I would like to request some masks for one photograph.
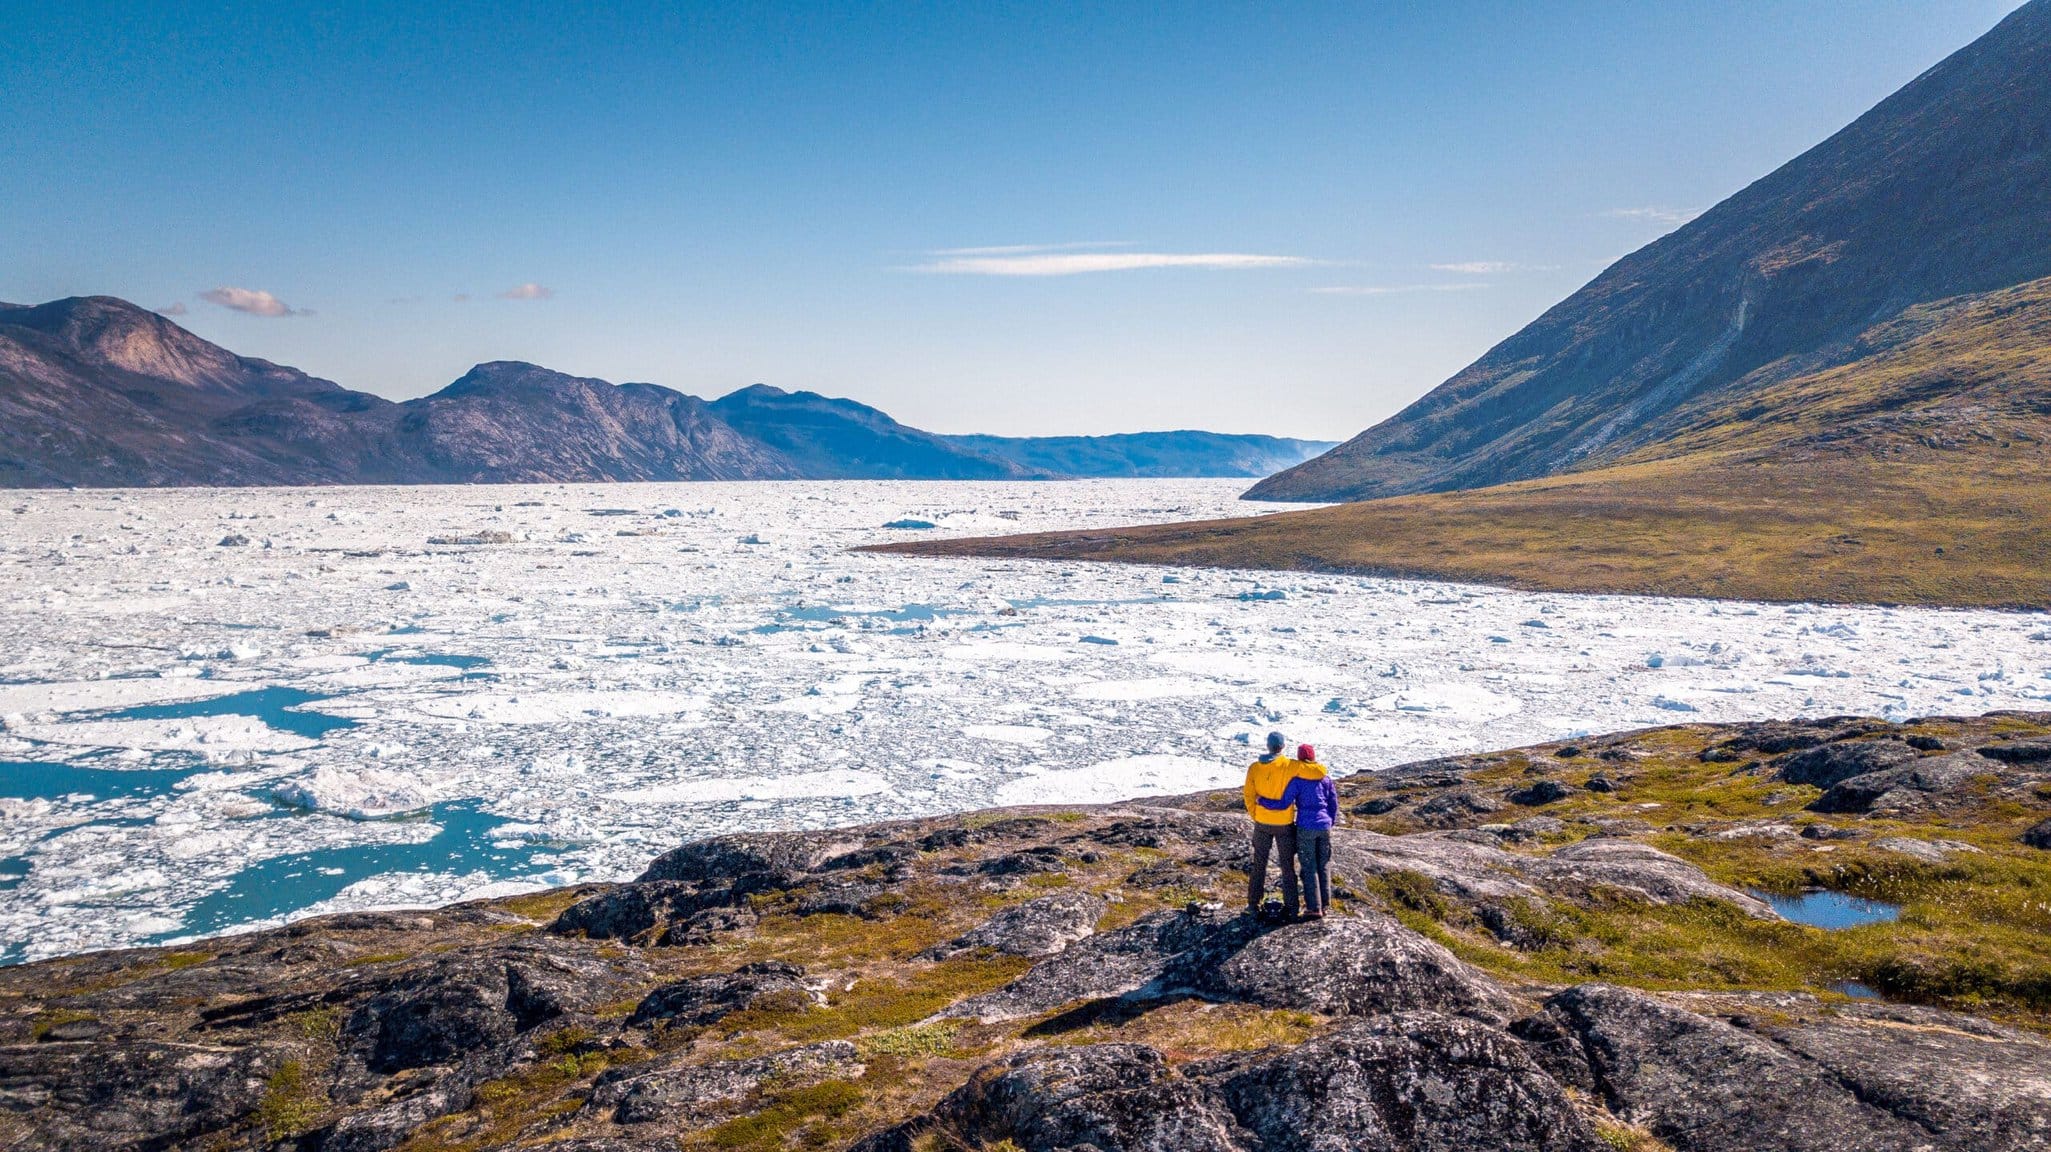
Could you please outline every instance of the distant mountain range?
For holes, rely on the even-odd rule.
[[[1405,410],[1328,453],[1255,484],[1248,498],[1354,503],[1252,519],[986,541],[945,541],[902,550],[1336,570],[1485,581],[1556,590],[2051,607],[2051,0],[2034,0],[1819,145],[1611,268]]]
[[[0,487],[155,486],[892,478],[992,480],[1097,476],[1257,476],[1304,460],[1332,445],[1262,436],[1178,432],[1039,440],[937,435],[902,425],[876,409],[850,401],[756,385],[711,402],[648,383],[613,384],[517,362],[486,362],[432,396],[398,403],[217,347],[153,312],[104,296],[71,298],[34,306],[0,304]]]

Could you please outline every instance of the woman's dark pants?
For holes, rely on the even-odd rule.
[[[1291,858],[1298,855],[1297,830],[1293,825],[1272,825],[1256,823],[1253,830],[1254,861],[1249,875],[1248,894],[1249,909],[1258,912],[1264,900],[1266,875],[1271,850],[1275,852],[1281,873],[1281,890],[1285,914],[1292,917],[1298,913],[1299,903],[1297,876],[1290,866]]]
[[[1330,902],[1329,866],[1331,855],[1330,830],[1309,830],[1298,828],[1295,833],[1305,911],[1317,914],[1328,909]]]

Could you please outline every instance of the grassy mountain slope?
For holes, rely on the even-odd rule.
[[[2051,278],[2012,288],[1915,307],[1858,335],[1854,362],[1784,378],[1769,370],[1676,412],[1674,434],[1607,467],[1470,491],[1407,496],[1254,518],[979,540],[938,540],[888,546],[890,551],[1274,568],[1312,568],[1497,583],[1536,589],[1798,600],[2016,606],[2051,604]]]
[[[2051,275],[2051,37],[2051,0],[2035,0],[1820,144],[1664,238],[1628,256],[1407,409],[1323,457],[1271,478],[1248,493],[1259,500],[1351,500],[1478,487],[1615,464],[1676,434],[1693,411],[1727,402],[1748,388],[1857,362],[1862,333],[1929,302],[2004,288]]]

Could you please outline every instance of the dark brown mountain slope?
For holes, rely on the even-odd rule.
[[[433,476],[461,482],[628,481],[791,479],[805,475],[797,463],[774,448],[740,432],[716,417],[703,400],[650,384],[621,384],[570,376],[529,364],[503,361],[481,364],[437,394],[404,404],[397,431],[415,463]]]
[[[1944,60],[1840,132],[1672,234],[1632,254],[1409,408],[1330,453],[1255,485],[1251,498],[1313,501],[1350,500],[1478,487],[1610,465],[1674,435],[1707,405],[1733,404],[1740,394],[1859,359],[1861,334],[1919,304],[2019,285],[2051,274],[2051,0],[2033,0],[1979,40]]]
[[[160,316],[113,297],[85,297],[32,306],[0,304],[0,487],[809,479],[1024,479],[1058,474],[1029,460],[1058,457],[1069,475],[1246,475],[1244,458],[1300,444],[1260,437],[1173,432],[1090,438],[1008,439],[940,436],[903,425],[879,410],[851,401],[754,385],[710,403],[651,383],[612,384],[517,362],[484,363],[435,395],[398,404],[214,346]]]
[[[0,305],[0,486],[332,483],[352,479],[382,425],[393,418],[396,405],[266,361],[236,356],[152,313],[112,297],[84,297],[33,306]]]

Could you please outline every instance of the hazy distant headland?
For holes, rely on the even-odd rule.
[[[336,484],[843,479],[1054,479],[1074,477],[1263,477],[1332,448],[1330,442],[1190,431],[1044,438],[939,435],[903,425],[875,408],[848,400],[754,384],[712,402],[647,383],[612,384],[510,360],[482,364],[435,394],[400,404],[215,346],[156,313],[112,297],[74,297],[34,306],[0,304],[0,487],[154,487]]]

